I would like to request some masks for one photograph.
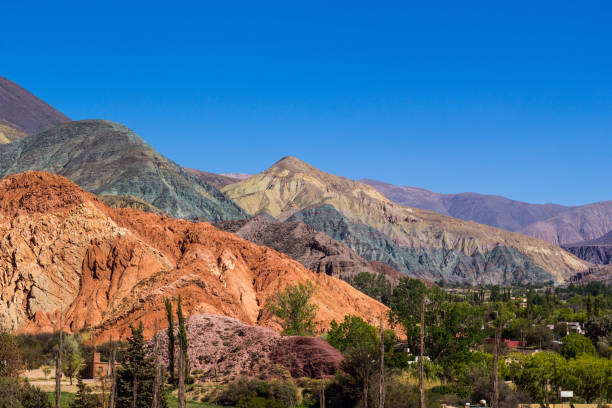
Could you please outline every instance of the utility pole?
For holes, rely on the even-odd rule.
[[[424,377],[423,373],[424,369],[424,328],[425,300],[424,298],[421,304],[420,318],[419,343],[419,394],[419,408],[425,408],[424,381]]]
[[[491,377],[493,387],[491,401],[491,408],[499,408],[499,378],[498,371],[499,357],[501,337],[502,327],[502,320],[497,311],[497,325],[495,333],[495,340],[493,360],[493,365]]]
[[[325,408],[325,390],[326,384],[324,381],[326,380],[323,380],[320,385],[319,396],[319,404],[320,408]]]
[[[185,397],[185,356],[183,348],[183,342],[179,342],[180,348],[178,363],[178,372],[179,376],[178,381],[178,408],[185,408],[186,404]]]
[[[383,326],[383,314],[382,311],[380,315],[379,328],[379,335],[380,355],[379,378],[379,399],[378,408],[384,408],[384,349]]]
[[[110,338],[111,346],[111,356],[110,360],[111,380],[110,390],[109,403],[109,408],[115,408],[116,384],[116,370],[115,366],[116,356],[116,345],[113,341],[112,334]]]
[[[62,345],[63,341],[62,337],[63,323],[63,309],[60,309],[59,326],[59,336],[57,357],[56,360],[55,385],[56,397],[55,395],[56,408],[61,408],[61,379],[62,375],[61,371],[62,359]]]
[[[155,365],[155,374],[153,386],[153,395],[152,408],[159,408],[160,406],[159,401],[160,397],[161,383],[161,367],[159,355],[160,353],[160,348],[158,332],[158,325],[156,319],[154,323],[155,339],[154,351]]]

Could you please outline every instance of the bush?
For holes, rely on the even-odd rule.
[[[279,381],[277,380],[270,383],[269,392],[268,396],[272,399],[280,401],[288,407],[294,407],[298,405],[299,399],[299,390],[296,384],[291,381]]]
[[[276,400],[272,400],[266,399],[262,397],[249,397],[241,399],[236,405],[236,408],[287,408],[282,402]]]
[[[0,408],[51,408],[51,404],[47,395],[38,388],[31,385],[27,382],[21,382],[20,380],[13,378],[4,378],[0,377]]]
[[[563,345],[561,349],[561,354],[568,359],[575,358],[581,354],[596,355],[596,350],[589,338],[581,335],[572,333],[568,335],[562,339]]]
[[[257,388],[260,382],[257,380],[251,380],[245,377],[241,377],[232,383],[228,384],[224,391],[221,394],[218,401],[222,406],[235,406],[240,401],[246,398],[255,397],[257,396]]]
[[[22,387],[21,398],[21,403],[23,408],[51,408],[52,405],[46,393],[37,387],[33,386],[26,382]]]

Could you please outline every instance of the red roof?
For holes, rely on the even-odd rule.
[[[505,342],[507,346],[511,348],[517,348],[526,346],[524,341],[519,341],[504,339],[504,344]]]

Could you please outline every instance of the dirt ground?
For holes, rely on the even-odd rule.
[[[38,387],[45,392],[50,392],[55,390],[55,372],[54,368],[47,379],[45,379],[45,375],[42,369],[36,369],[34,370],[28,370],[23,373],[23,376],[27,378],[30,383]],[[70,380],[66,377],[62,377],[62,391],[73,393],[76,393],[77,389],[77,382],[76,378],[73,378],[73,385],[70,385]],[[84,383],[95,389],[101,389],[102,383],[97,379],[84,379]]]

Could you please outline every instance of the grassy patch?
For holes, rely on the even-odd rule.
[[[75,395],[72,393],[65,392],[61,392],[61,407],[64,408],[69,408],[70,404],[74,399]],[[52,402],[53,406],[55,406],[55,392],[47,392],[47,396],[48,395],[51,402]]]
[[[61,408],[69,408],[71,402],[74,400],[75,396],[73,393],[63,392],[61,394]],[[200,402],[188,401],[186,405],[187,408],[217,408],[219,406]],[[169,408],[178,408],[178,400],[175,396],[171,395],[167,395],[168,403]],[[49,398],[54,405],[55,402],[55,392],[48,392],[47,394]]]
[[[219,407],[219,406],[211,404],[200,402],[191,401],[187,401],[186,406],[188,408],[215,408]],[[169,408],[174,408],[178,407],[178,400],[175,396],[171,395],[167,395],[168,405]]]

